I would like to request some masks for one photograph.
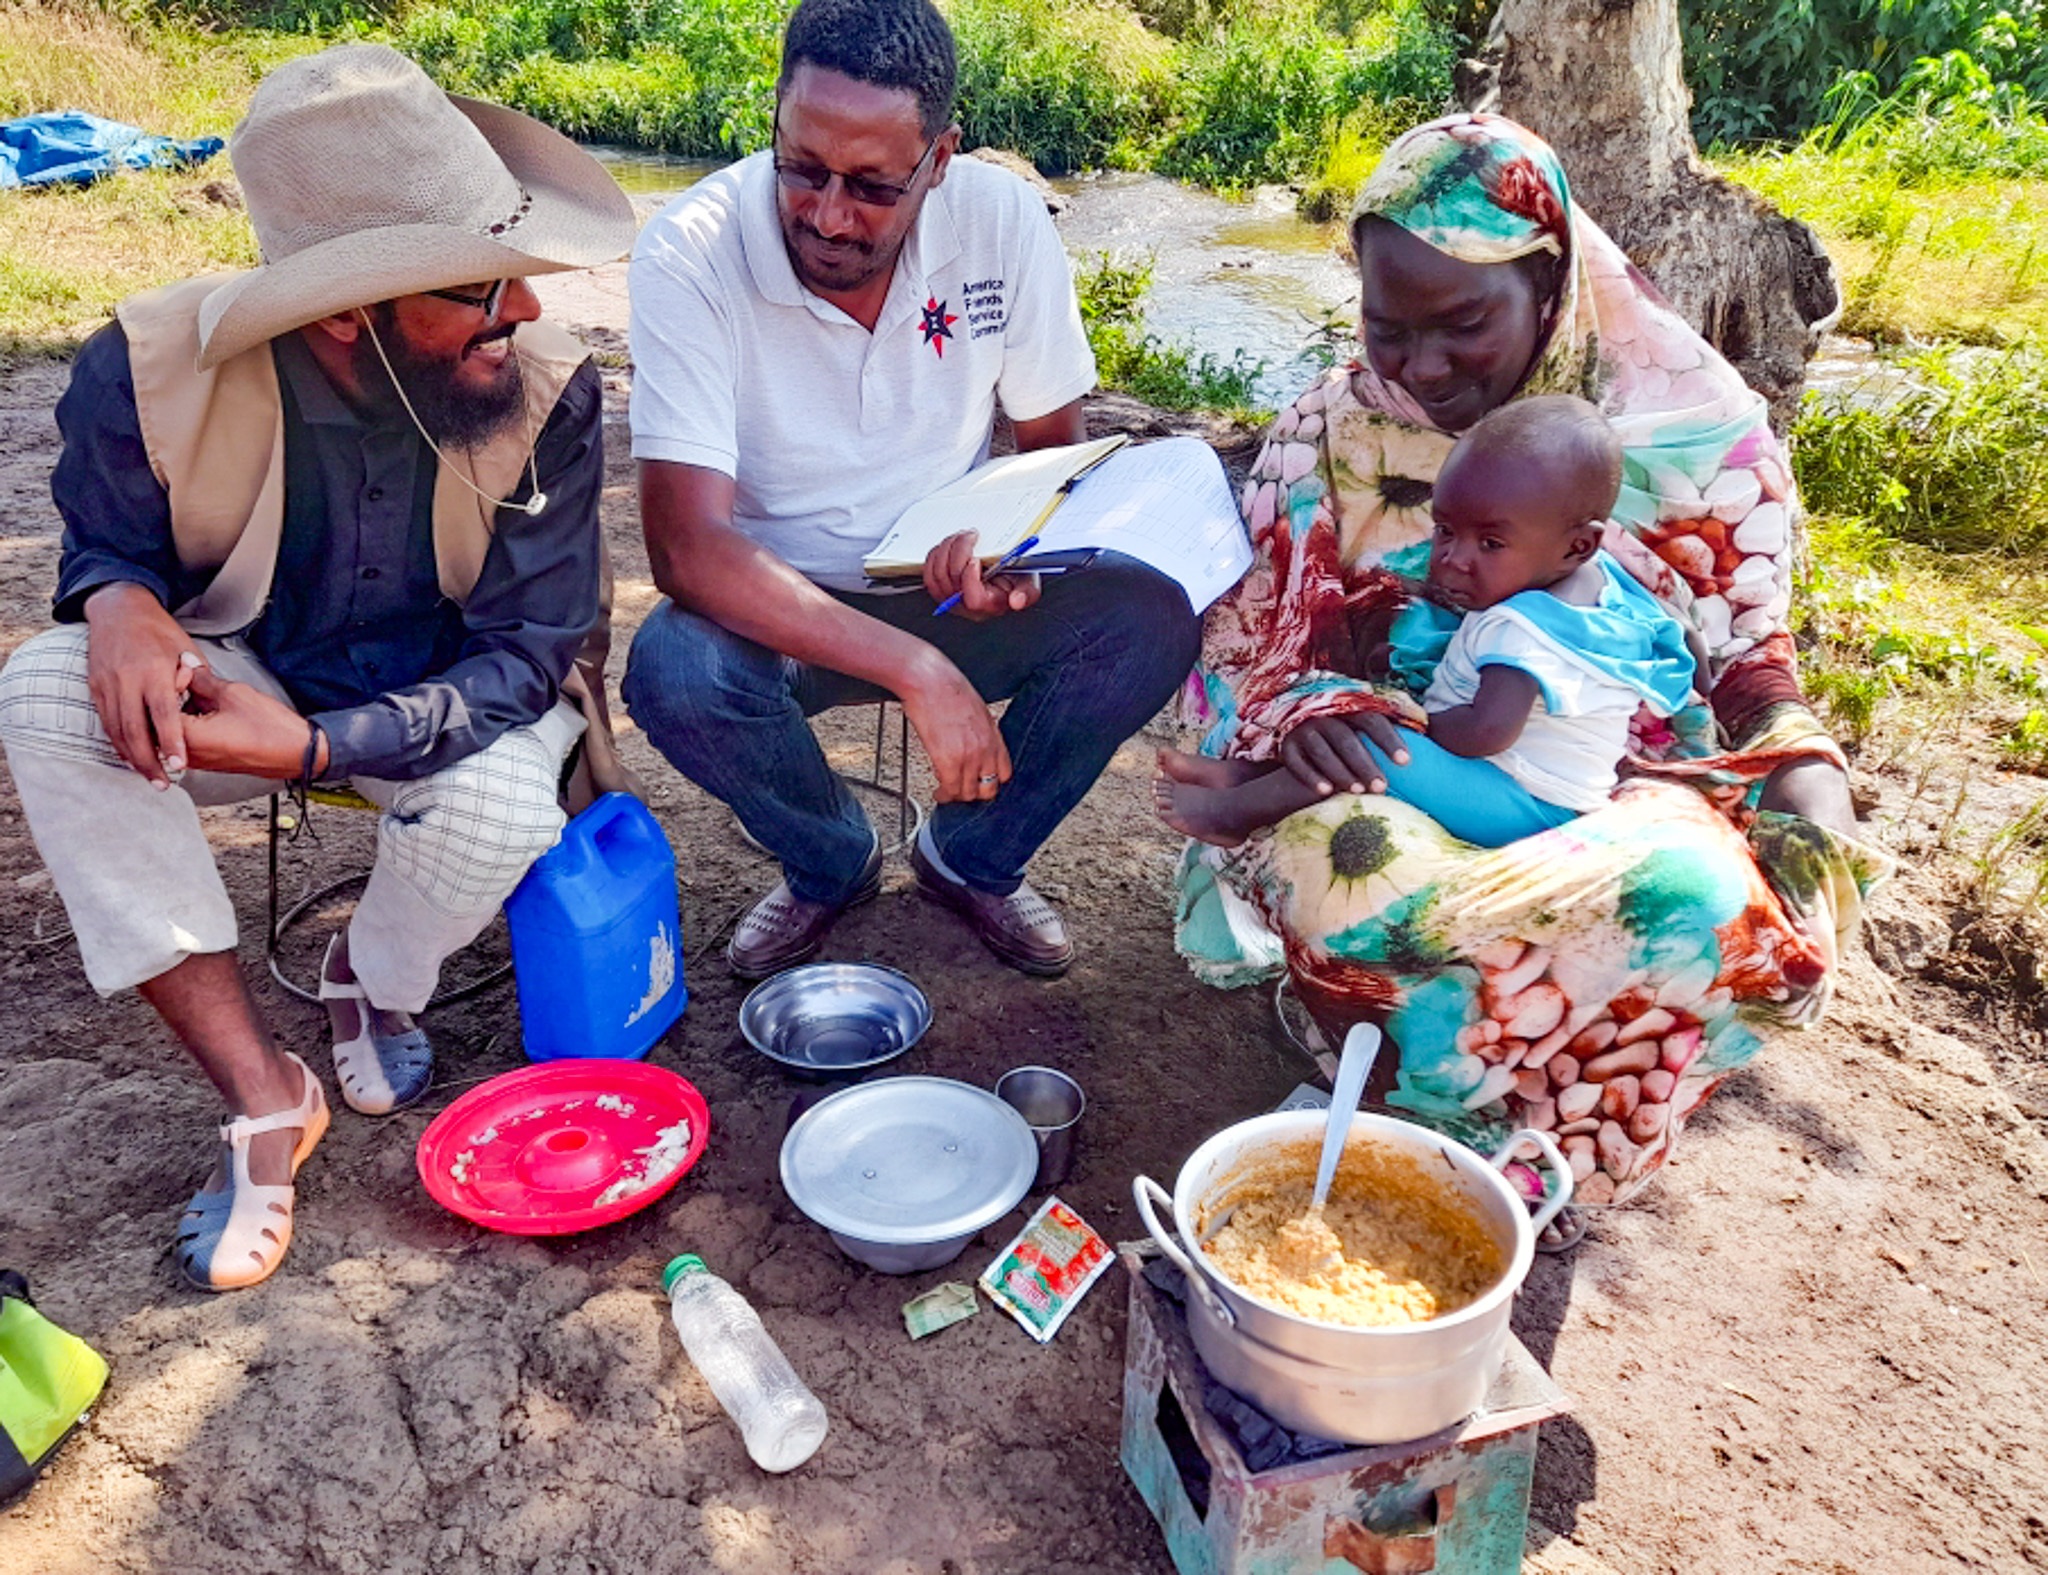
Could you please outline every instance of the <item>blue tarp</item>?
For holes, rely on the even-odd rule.
[[[0,189],[68,183],[86,184],[116,170],[198,163],[215,155],[225,144],[218,136],[179,141],[78,111],[59,111],[0,122]]]

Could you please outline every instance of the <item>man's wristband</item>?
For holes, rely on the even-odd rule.
[[[313,785],[319,752],[319,746],[323,736],[322,730],[316,721],[308,719],[308,737],[297,782],[304,788],[309,788]]]

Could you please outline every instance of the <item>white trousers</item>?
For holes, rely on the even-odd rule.
[[[265,778],[192,771],[168,791],[157,791],[113,750],[88,691],[87,629],[68,624],[32,637],[0,668],[0,733],[32,836],[66,906],[90,982],[104,996],[146,982],[195,954],[232,951],[238,940],[235,913],[204,836],[195,806],[230,803],[275,792],[279,784]],[[556,790],[561,764],[585,724],[577,709],[564,701],[531,726],[509,731],[487,748],[429,776],[402,782],[356,776],[352,786],[382,809],[374,868],[348,930],[351,966],[374,1006],[417,1013],[433,993],[443,961],[480,934],[533,861],[554,845],[564,824]],[[222,679],[246,682],[283,701],[282,687],[239,641],[194,639],[192,645]]]

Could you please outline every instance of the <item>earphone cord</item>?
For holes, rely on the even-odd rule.
[[[514,507],[530,516],[537,516],[546,506],[548,497],[539,489],[535,449],[530,446],[528,453],[530,496],[524,504],[508,505],[486,493],[448,461],[416,413],[396,373],[366,312],[358,307],[356,312],[404,408],[439,463],[479,498],[496,507]]]

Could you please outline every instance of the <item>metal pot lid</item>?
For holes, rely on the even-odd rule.
[[[1028,1191],[1037,1167],[1036,1141],[1023,1117],[988,1091],[960,1081],[922,1076],[877,1079],[836,1093],[808,1110],[787,1133],[780,1154],[780,1175],[788,1196],[811,1220],[831,1231],[872,1243],[901,1246],[969,1235],[1006,1214]]]

